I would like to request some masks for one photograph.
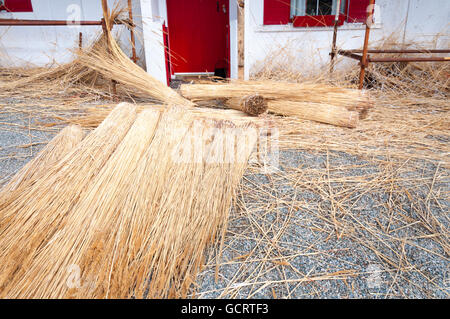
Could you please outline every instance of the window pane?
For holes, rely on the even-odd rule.
[[[291,0],[291,19],[295,16],[303,16],[307,15],[311,16],[322,15],[335,15],[336,10],[337,0]],[[345,13],[346,6],[349,1],[341,0],[341,14]]]
[[[318,13],[320,15],[331,15],[333,4],[333,0],[319,0],[319,4]]]
[[[298,16],[305,16],[306,0],[291,0],[291,17]]]
[[[317,13],[317,0],[306,0],[306,15],[316,15]]]

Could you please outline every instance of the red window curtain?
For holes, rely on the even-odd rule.
[[[3,0],[4,4],[3,6],[0,6],[0,10],[5,10],[11,12],[33,12],[33,10],[31,0]]]
[[[370,0],[350,0],[350,4],[348,10],[347,17],[347,21],[350,22],[365,22],[367,17],[367,8],[369,4]]]
[[[290,21],[290,0],[264,0],[264,25],[279,25],[288,24]]]

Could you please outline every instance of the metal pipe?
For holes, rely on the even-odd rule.
[[[366,51],[369,53],[375,53],[373,54],[382,53],[409,53],[413,54],[418,53],[450,53],[450,49],[445,49],[419,50],[408,50],[410,49],[404,50],[394,50],[396,49],[391,50],[390,49],[382,50],[384,49],[378,50],[371,49]],[[361,53],[364,51],[362,50],[356,49],[358,50],[345,50],[345,51],[353,53]]]
[[[331,74],[334,70],[335,61],[336,51],[337,48],[336,47],[337,36],[338,26],[339,19],[340,9],[341,0],[338,0],[336,6],[336,11],[334,25],[333,38],[332,45],[332,49],[330,54],[331,58],[330,68],[330,72]]]
[[[96,21],[78,21],[56,20],[35,20],[13,19],[0,19],[0,26],[64,26],[73,25],[94,26],[98,26],[102,25],[102,20]],[[123,22],[119,21],[114,21],[114,24],[123,24]]]
[[[338,49],[337,54],[341,55],[357,60],[361,62],[362,60],[362,56],[351,52],[352,51],[343,50],[339,50]]]
[[[130,30],[131,37],[132,51],[132,59],[134,63],[137,63],[136,47],[135,44],[136,44],[135,40],[134,29],[133,24],[134,26],[132,7],[132,1],[130,0],[128,0],[128,7],[129,19],[131,23]]]
[[[0,19],[0,26],[56,26],[79,25],[101,25],[101,21],[78,21],[56,20],[34,20],[12,19]]]
[[[392,57],[394,58],[388,57],[379,57],[381,58],[374,57],[376,58],[369,57],[367,62],[377,62],[381,63],[386,62],[450,62],[450,57]]]
[[[375,1],[376,0],[370,0],[369,5],[367,11],[367,16],[366,25],[365,38],[364,42],[362,58],[360,63],[361,67],[359,79],[359,89],[362,89],[363,87],[364,82],[365,70],[367,63],[368,45],[370,33],[371,23],[369,23],[369,19],[373,19],[373,9]]]

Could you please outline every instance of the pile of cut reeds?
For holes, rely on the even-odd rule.
[[[182,107],[145,109],[136,117],[136,106],[121,104],[114,109],[100,125],[75,146],[73,150],[39,177],[16,188],[0,197],[0,297],[19,298],[117,298],[150,296],[154,298],[183,297],[189,292],[204,261],[203,255],[206,247],[221,238],[226,225],[235,190],[241,178],[257,138],[255,127],[248,122],[234,123],[230,121],[200,117]]]
[[[282,115],[296,117],[346,127],[356,127],[359,119],[365,117],[371,105],[367,94],[363,92],[353,89],[317,83],[301,83],[303,84],[265,81],[237,81],[226,84],[198,84],[190,85],[186,84],[181,86],[181,94],[185,97],[194,101],[201,101],[219,99],[229,99],[227,103],[229,104],[241,97],[251,95],[259,95],[267,100],[268,108],[269,112]]]

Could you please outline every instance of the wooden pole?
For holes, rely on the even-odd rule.
[[[134,24],[133,18],[132,5],[132,0],[128,0],[128,9],[130,24],[131,22],[130,29],[131,38],[132,50],[132,61],[135,63],[137,63],[137,59],[135,43]]]
[[[78,42],[79,46],[79,50],[82,51],[83,37],[83,36],[82,32],[79,32],[79,44]]]
[[[336,53],[336,47],[337,35],[339,19],[340,11],[341,0],[338,0],[336,6],[336,11],[334,25],[333,40],[332,45],[332,49],[330,54],[331,56],[330,70],[330,74],[333,73],[334,69]]]
[[[360,74],[359,79],[359,89],[363,88],[365,74],[365,70],[368,64],[367,60],[368,50],[368,45],[371,25],[373,21],[373,9],[375,1],[376,0],[370,0],[369,5],[367,12],[366,28],[362,59],[360,64],[361,64]]]
[[[111,29],[110,16],[109,16],[107,0],[102,0],[103,19],[102,20],[102,28],[105,35],[106,40],[107,44],[107,49],[110,54],[111,54],[111,50],[110,35]],[[117,99],[117,82],[113,79],[112,78],[111,82],[113,94],[113,99]]]

